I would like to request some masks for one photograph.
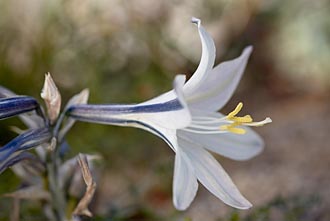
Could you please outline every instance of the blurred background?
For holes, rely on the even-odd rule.
[[[217,199],[200,185],[198,196],[186,212],[177,212],[172,205],[172,183],[174,155],[162,140],[146,132],[136,129],[81,123],[77,123],[67,138],[71,148],[68,158],[80,152],[87,153],[100,153],[103,157],[98,174],[98,190],[92,208],[97,220],[251,220],[330,220],[330,144],[329,140],[330,124],[330,67],[330,3],[326,0],[302,1],[285,0],[160,0],[47,0],[13,0],[0,2],[0,84],[19,94],[31,95],[39,99],[45,73],[50,71],[60,90],[64,102],[84,88],[90,88],[90,103],[134,103],[144,101],[170,89],[175,74],[183,73],[190,77],[198,65],[201,53],[201,45],[196,27],[189,22],[192,16],[198,17],[215,40],[217,51],[216,63],[237,57],[245,46],[253,44],[254,50],[244,76],[234,96],[221,112],[227,113],[235,107],[239,101],[243,101],[248,112],[257,120],[270,116],[274,123],[256,129],[265,138],[266,148],[262,154],[247,162],[236,162],[216,156],[242,192],[255,205],[249,211],[241,211],[230,208]],[[23,202],[21,220],[44,220],[38,203]],[[0,178],[0,194],[19,188],[19,179],[8,169]],[[1,146],[17,135],[8,128],[12,125],[24,127],[16,118],[0,122],[1,135],[0,142]],[[8,220],[12,200],[0,197],[0,220]]]

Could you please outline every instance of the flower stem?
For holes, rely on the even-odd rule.
[[[64,221],[66,220],[65,216],[66,202],[63,190],[62,189],[59,184],[58,175],[58,167],[57,163],[58,159],[57,156],[56,151],[53,150],[48,153],[47,162],[47,167],[48,183],[48,187],[52,197],[52,205],[54,214],[57,221]]]

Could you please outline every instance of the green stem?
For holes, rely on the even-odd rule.
[[[65,221],[65,213],[66,203],[64,193],[59,184],[58,176],[58,172],[57,157],[56,151],[51,151],[53,152],[50,152],[47,158],[47,167],[48,183],[48,187],[51,193],[52,199],[52,204],[55,215],[57,221]]]

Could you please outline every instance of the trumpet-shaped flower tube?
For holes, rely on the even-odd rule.
[[[191,119],[190,113],[184,101],[182,89],[186,76],[180,75],[175,78],[174,84],[175,98],[147,104],[125,105],[83,105],[85,104],[77,105],[73,105],[67,109],[67,113],[69,116],[81,121],[85,121],[89,122],[107,124],[122,126],[130,126],[144,129],[160,137],[169,144],[174,151],[176,147],[176,136],[175,131],[180,128],[184,128],[190,123]]]
[[[0,99],[0,119],[3,119],[18,115],[27,112],[40,108],[38,103],[34,98],[26,96],[15,96],[17,97],[4,98]]]
[[[26,132],[18,136],[1,148],[0,149],[0,171],[2,171],[6,168],[23,159],[26,159],[27,154],[21,154],[25,151],[32,148],[42,144],[48,142],[51,137],[51,134],[48,128],[41,128],[37,129],[33,129]]]
[[[216,112],[225,105],[232,95],[238,84],[244,71],[249,57],[252,51],[252,47],[247,47],[239,57],[233,60],[222,63],[214,67],[215,55],[215,46],[211,37],[202,26],[199,19],[193,18],[192,22],[197,25],[202,45],[202,54],[200,63],[197,69],[190,79],[186,83],[183,76],[176,76],[174,83],[174,89],[157,97],[142,103],[134,105],[73,105],[68,109],[67,114],[75,119],[83,121],[124,126],[133,126],[145,129],[157,135],[167,142],[176,153],[173,186],[173,202],[176,208],[180,210],[186,209],[195,197],[198,186],[198,181],[217,197],[230,206],[241,209],[246,209],[252,206],[250,202],[244,198],[222,167],[207,150],[211,151],[235,160],[247,160],[260,153],[264,145],[262,139],[248,127],[259,126],[272,122],[270,118],[255,123],[250,115],[242,116],[237,116],[244,105],[240,102],[235,109],[226,116]]]
[[[1,162],[0,165],[0,174],[5,170],[10,167],[15,165],[15,164],[20,162],[24,160],[37,160],[37,159],[34,155],[27,152],[20,152],[16,154],[13,154],[6,159],[6,160]]]
[[[35,128],[44,127],[46,122],[45,121],[44,117],[43,112],[40,106],[39,105],[35,108],[37,108],[36,112],[29,113],[30,110],[28,109],[26,110],[27,114],[19,114],[18,117],[22,120],[24,124],[30,128]],[[20,97],[27,98],[24,96],[19,96],[13,92],[6,88],[2,86],[0,86],[0,100],[1,100],[4,98],[11,98]],[[35,100],[30,103],[36,103],[38,104],[36,100]],[[35,99],[30,97],[29,97],[31,99]],[[15,115],[10,115],[13,116]]]

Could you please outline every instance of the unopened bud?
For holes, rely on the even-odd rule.
[[[77,94],[71,98],[65,108],[66,109],[70,107],[71,105],[80,104],[86,104],[88,100],[89,96],[89,89],[85,88],[87,89],[82,90],[79,94]]]
[[[45,76],[45,80],[43,88],[41,94],[41,96],[44,100],[46,104],[47,108],[48,115],[51,123],[52,124],[55,122],[59,114],[61,105],[61,96],[49,72]]]

